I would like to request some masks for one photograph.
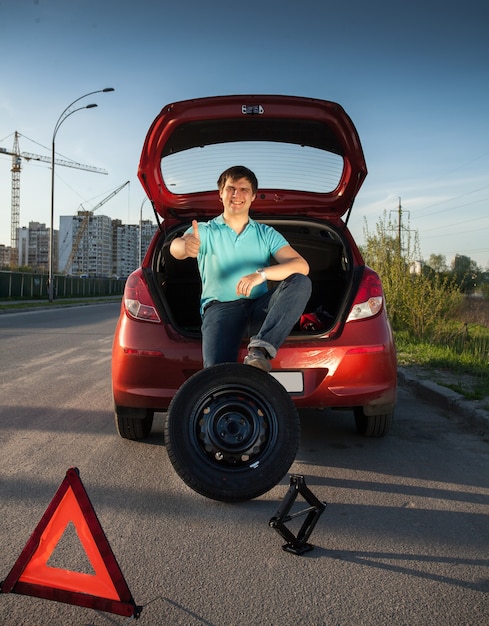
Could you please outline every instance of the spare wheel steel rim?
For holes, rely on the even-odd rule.
[[[189,424],[191,442],[207,460],[222,467],[232,467],[249,466],[258,462],[276,442],[278,433],[278,417],[272,405],[254,391],[241,387],[219,388],[208,394],[194,406]]]

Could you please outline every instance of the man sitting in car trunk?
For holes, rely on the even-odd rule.
[[[244,363],[267,372],[271,370],[271,361],[303,312],[311,293],[308,263],[287,241],[281,234],[271,227],[257,222],[249,217],[250,207],[256,196],[258,182],[254,172],[243,166],[235,166],[223,171],[218,180],[219,197],[223,205],[223,213],[209,222],[198,223],[195,219],[182,237],[174,238],[169,251],[177,259],[196,258],[202,282],[201,306],[203,363],[205,367],[237,360],[240,343],[246,337],[250,338]],[[273,289],[268,289],[268,280],[279,284]],[[272,258],[277,262],[270,265]]]

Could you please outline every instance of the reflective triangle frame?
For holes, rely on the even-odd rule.
[[[0,585],[0,592],[22,594],[108,612],[123,616],[138,618],[143,608],[135,604],[134,600],[84,487],[77,468],[70,468],[60,486],[15,564],[4,581]],[[73,523],[82,545],[96,575],[94,575],[48,566],[47,563],[69,523]]]

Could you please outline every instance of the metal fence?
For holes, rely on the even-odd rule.
[[[54,276],[55,298],[72,298],[117,295],[122,295],[126,279],[106,278],[86,278],[74,276],[60,276]],[[0,271],[0,299],[48,299],[48,275],[40,273],[31,273]]]

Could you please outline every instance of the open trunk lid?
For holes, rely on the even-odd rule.
[[[259,190],[253,205],[253,213],[305,216],[337,220],[350,209],[367,173],[363,152],[357,132],[351,120],[341,106],[332,102],[300,97],[272,95],[235,95],[196,99],[173,103],[164,107],[149,129],[142,151],[138,173],[141,182],[156,211],[169,225],[195,215],[210,218],[222,212],[217,190],[217,179],[221,172],[233,165],[245,165],[254,171],[259,181]]]

